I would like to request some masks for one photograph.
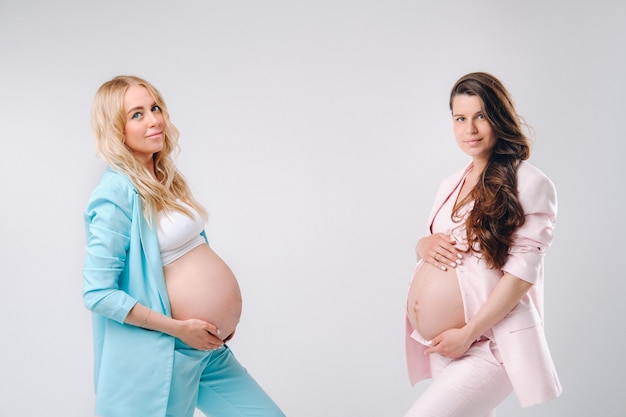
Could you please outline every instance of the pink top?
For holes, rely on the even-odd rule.
[[[455,222],[451,217],[461,189],[470,168],[464,174],[462,179],[457,184],[450,194],[445,200],[439,209],[435,214],[430,229],[431,233],[443,233],[448,235],[457,242],[457,247],[461,250],[467,249],[467,238],[465,224],[465,220],[473,205],[473,201],[466,205],[458,212],[462,218]]]

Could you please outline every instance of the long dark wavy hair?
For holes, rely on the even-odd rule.
[[[480,176],[476,185],[464,199],[457,204],[452,214],[453,220],[461,218],[461,207],[473,200],[474,204],[465,222],[468,242],[468,247],[480,253],[490,267],[496,269],[501,269],[505,263],[512,241],[512,233],[524,223],[524,212],[518,198],[517,187],[517,169],[521,161],[530,158],[530,142],[523,130],[524,124],[518,114],[511,96],[502,83],[492,75],[482,72],[474,72],[461,77],[452,88],[450,96],[450,110],[452,110],[452,101],[455,96],[461,95],[478,96],[483,113],[494,131],[497,141],[486,166]]]

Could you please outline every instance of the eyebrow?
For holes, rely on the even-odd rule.
[[[465,114],[457,113],[453,113],[452,115],[453,117],[464,116],[464,117],[466,116]],[[475,116],[480,114],[484,114],[484,111],[481,110],[473,114],[472,116]]]
[[[144,106],[135,106],[127,111],[127,115],[132,113],[138,110],[143,110],[144,108]],[[159,105],[155,102],[153,102],[149,107],[151,108],[157,105]]]
[[[143,108],[143,106],[137,106],[135,107],[134,107],[127,111],[127,114],[130,114],[138,110],[142,110]]]

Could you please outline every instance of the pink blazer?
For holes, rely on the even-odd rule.
[[[562,390],[548,347],[543,327],[543,261],[545,252],[552,242],[557,209],[556,190],[550,179],[539,170],[527,162],[521,162],[517,173],[519,198],[525,213],[525,222],[515,233],[509,256],[501,271],[490,269],[475,256],[465,257],[463,264],[456,268],[463,298],[466,323],[474,316],[483,304],[505,271],[534,285],[515,308],[486,334],[497,343],[503,362],[521,406],[525,407],[544,402],[559,396]],[[423,354],[426,347],[411,337],[413,330],[406,317],[406,334],[405,338],[407,366],[411,385],[431,376],[429,356]],[[442,181],[429,217],[429,234],[434,217],[469,169],[471,165]],[[416,269],[424,262],[420,260]]]

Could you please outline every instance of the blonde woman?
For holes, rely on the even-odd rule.
[[[157,89],[145,80],[131,76],[119,76],[106,82],[97,90],[92,107],[92,125],[98,153],[108,167],[90,197],[84,215],[87,237],[83,295],[85,304],[93,313],[95,364],[96,412],[102,417],[156,416],[191,417],[197,407],[207,415],[216,417],[251,416],[284,417],[283,413],[240,364],[225,343],[233,336],[241,314],[242,302],[239,286],[231,270],[209,246],[204,231],[206,212],[194,198],[185,180],[174,164],[173,157],[178,150],[178,131],[171,122],[164,99]]]

